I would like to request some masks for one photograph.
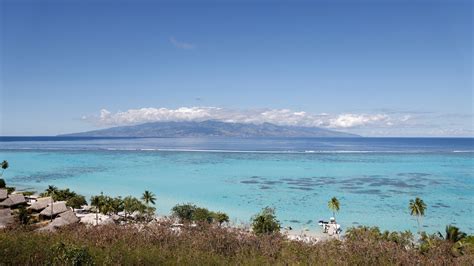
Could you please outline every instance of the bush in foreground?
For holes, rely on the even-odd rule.
[[[71,265],[86,265],[92,263],[99,265],[154,265],[158,264],[227,265],[231,264],[248,265],[294,265],[298,264],[315,265],[470,265],[474,259],[473,252],[455,257],[451,252],[452,242],[440,239],[426,254],[415,248],[407,248],[378,234],[366,233],[373,230],[354,230],[351,237],[344,241],[333,240],[312,245],[288,240],[280,234],[264,234],[258,236],[241,231],[207,225],[205,223],[198,227],[183,227],[178,235],[170,229],[169,224],[157,224],[141,228],[132,225],[128,226],[111,225],[92,227],[88,228],[79,224],[60,230],[55,233],[40,233],[29,230],[25,227],[0,231],[0,265],[41,265],[48,264]]]

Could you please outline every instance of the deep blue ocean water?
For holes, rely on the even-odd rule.
[[[283,225],[317,230],[316,220],[329,218],[331,214],[327,207],[327,201],[334,195],[341,200],[341,210],[336,216],[343,227],[358,225],[377,225],[383,229],[416,231],[416,221],[408,214],[408,200],[420,196],[429,206],[422,224],[428,232],[443,231],[446,224],[455,224],[468,233],[474,233],[473,213],[474,193],[474,138],[463,138],[292,138],[241,139],[231,138],[100,138],[18,137],[0,137],[0,160],[9,160],[10,167],[3,176],[10,185],[25,189],[43,190],[50,183],[62,188],[68,187],[88,197],[101,192],[111,195],[131,195],[138,196],[146,189],[156,193],[158,214],[169,214],[171,207],[178,203],[191,202],[213,209],[227,212],[236,223],[248,223],[252,215],[265,206],[274,206]]]

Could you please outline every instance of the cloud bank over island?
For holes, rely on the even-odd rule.
[[[472,116],[468,116],[461,114],[440,114],[428,112],[410,112],[404,111],[382,110],[371,112],[318,113],[313,113],[300,110],[264,108],[256,109],[237,109],[207,106],[196,106],[172,108],[158,107],[139,108],[113,112],[103,108],[98,115],[85,116],[81,119],[101,128],[106,127],[134,125],[151,122],[190,121],[201,121],[212,120],[226,122],[259,124],[270,123],[282,126],[317,127],[336,130],[341,130],[346,132],[368,136],[472,136],[474,132],[472,128],[466,126],[466,119],[472,120]],[[449,115],[449,120],[445,118]]]
[[[213,120],[225,122],[246,123],[260,124],[265,123],[270,123],[285,126],[320,127],[339,129],[362,127],[370,125],[385,126],[391,126],[395,124],[409,120],[409,116],[395,117],[385,114],[350,113],[336,114],[336,115],[325,113],[315,114],[302,111],[295,111],[288,109],[249,109],[245,110],[214,107],[182,107],[174,109],[164,108],[151,108],[130,109],[126,111],[113,113],[103,108],[98,116],[83,117],[83,119],[91,121],[101,126],[110,126],[131,125],[150,122],[179,121],[198,121]]]

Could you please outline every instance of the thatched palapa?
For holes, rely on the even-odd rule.
[[[45,197],[41,198],[38,198],[36,202],[33,203],[27,208],[34,211],[40,211],[48,207],[48,206],[51,202],[51,197]],[[54,210],[54,207],[53,208]]]
[[[47,207],[40,212],[40,216],[41,215],[49,217],[54,216],[67,211],[69,210],[66,205],[64,201],[60,201],[62,202],[57,202],[53,203],[52,210],[51,209],[51,204],[47,205],[49,206]]]
[[[26,201],[24,196],[22,195],[24,194],[10,194],[7,199],[6,199],[0,203],[0,206],[3,207],[8,207],[8,208],[24,204],[26,204]]]

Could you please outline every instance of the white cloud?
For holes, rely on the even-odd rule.
[[[311,127],[321,127],[338,129],[361,128],[366,126],[381,127],[390,127],[404,122],[410,118],[403,117],[399,118],[389,116],[385,114],[355,114],[349,113],[332,115],[327,113],[314,114],[303,111],[295,111],[288,109],[249,109],[245,110],[214,107],[181,107],[176,109],[162,108],[151,108],[132,109],[122,112],[117,112],[113,113],[105,109],[101,110],[99,115],[90,117],[83,117],[84,120],[91,121],[101,126],[108,126],[131,125],[149,122],[180,121],[196,121],[215,120],[227,122],[260,124],[263,123],[271,123],[279,125]]]
[[[170,37],[169,39],[170,43],[174,45],[176,47],[181,49],[190,50],[195,48],[196,47],[195,45],[191,43],[187,43],[185,42],[179,41],[174,37]]]
[[[389,121],[391,119],[387,115],[383,114],[377,114],[373,115],[365,114],[343,114],[329,120],[329,127],[334,128],[349,128],[368,125],[383,122],[388,126],[393,125],[393,122]]]

